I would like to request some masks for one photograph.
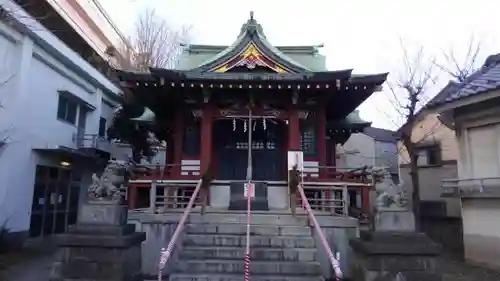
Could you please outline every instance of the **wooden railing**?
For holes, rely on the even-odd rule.
[[[182,209],[186,208],[189,201],[192,196],[197,184],[197,181],[188,180],[184,181],[169,181],[160,183],[156,182],[151,182],[150,197],[150,201],[149,212],[154,213],[164,213],[169,210],[176,209]],[[197,196],[194,204],[195,208],[199,201]]]
[[[331,182],[335,181],[344,182],[348,182],[371,183],[371,176],[368,167],[348,167],[326,166],[304,166],[304,181],[318,181]],[[181,164],[157,164],[151,164],[141,165],[150,169],[147,176],[140,177],[141,179],[150,180],[174,180],[192,178],[193,176],[180,175],[181,167],[187,168],[191,166],[194,167],[199,167],[199,165]],[[286,177],[285,171],[283,174],[283,181]]]
[[[151,181],[151,187],[149,191],[149,207],[146,212],[155,213],[163,213],[170,212],[174,210],[183,210],[187,205],[198,182],[194,180],[166,180],[159,182]],[[348,190],[349,184],[340,185],[333,183],[323,183],[305,182],[304,187],[304,191],[312,210],[320,212],[328,212],[335,216],[357,216],[352,214],[348,199],[349,195]],[[281,182],[271,182],[268,186],[287,188],[287,183],[283,181]],[[230,184],[229,182],[216,180],[213,184],[218,185]],[[298,202],[297,207],[302,206],[300,198],[297,198]],[[200,201],[197,199],[195,202],[195,208]]]
[[[310,206],[312,210],[317,211],[325,212],[329,212],[334,215],[341,216],[348,216],[348,193],[347,186],[315,186],[309,185],[304,187],[304,191]],[[297,198],[299,205],[300,206],[304,207],[300,198]]]

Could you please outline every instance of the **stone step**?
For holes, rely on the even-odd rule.
[[[306,236],[250,236],[250,246],[253,247],[289,248],[315,248],[315,243],[314,238]],[[191,234],[187,234],[184,238],[184,246],[198,246],[241,247],[246,247],[246,236],[242,235],[235,235]]]
[[[250,250],[251,260],[284,261],[315,261],[316,255],[316,249],[300,248],[295,249],[285,248],[281,249],[279,248],[251,248]],[[183,248],[180,254],[180,259],[243,259],[245,252],[245,247],[196,247],[188,246]]]
[[[320,263],[316,262],[277,261],[252,261],[250,265],[250,274],[262,274],[278,275],[282,274],[289,275],[321,275]],[[188,273],[230,273],[235,274],[239,273],[243,274],[244,270],[244,264],[243,259],[239,260],[212,260],[179,260],[174,267],[176,268],[175,272]]]
[[[176,273],[170,275],[169,281],[244,281],[244,277],[243,274],[206,274]],[[324,278],[320,276],[301,276],[279,275],[251,275],[250,278],[253,281],[324,281]]]
[[[295,217],[291,215],[281,214],[283,215],[263,214],[253,214],[251,217],[251,224],[259,225],[263,225],[298,226],[309,226],[308,219],[306,215],[298,215]],[[189,223],[194,224],[204,223],[211,224],[225,224],[229,223],[246,225],[247,219],[246,214],[228,214],[208,213],[204,215],[194,213],[189,216]]]
[[[251,225],[250,229],[251,235],[273,235],[278,236],[282,235],[287,236],[312,236],[312,229],[308,227],[304,226],[287,226],[265,225]],[[247,230],[245,224],[235,224],[231,223],[223,224],[205,224],[202,223],[198,224],[190,224],[186,225],[186,233],[214,234],[238,234],[245,235]]]

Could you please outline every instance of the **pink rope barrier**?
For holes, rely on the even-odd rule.
[[[342,277],[343,273],[340,267],[339,259],[339,255],[337,255],[337,259],[334,255],[319,225],[307,199],[302,185],[300,183],[298,186],[299,193],[301,197],[303,207],[304,207],[307,213],[309,218],[313,224],[314,229],[316,233],[319,237],[322,244],[327,254],[329,260],[334,270],[335,274],[336,281],[340,281]]]
[[[173,234],[169,243],[166,248],[162,248],[160,254],[160,259],[158,267],[158,281],[162,281],[162,274],[165,267],[168,261],[171,256],[173,250],[180,235],[184,228],[186,220],[187,220],[188,216],[192,209],[198,195],[199,191],[201,187],[201,179],[197,185],[179,222]]]
[[[250,271],[250,239],[251,217],[251,194],[253,194],[253,184],[249,182],[247,184],[248,191],[247,189],[247,213],[246,220],[247,218],[246,227],[246,246],[244,260],[244,281],[249,281]]]

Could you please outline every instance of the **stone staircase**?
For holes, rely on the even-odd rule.
[[[320,266],[316,259],[316,249],[312,231],[304,217],[294,218],[290,215],[267,215],[257,214],[252,216],[252,222],[250,242],[251,255],[250,280],[255,281],[323,281]],[[208,214],[203,217],[199,216],[186,225],[186,231],[179,259],[175,266],[175,270],[170,276],[170,281],[243,281],[243,261],[246,243],[246,226],[243,215],[238,221],[234,221],[234,215],[222,220]]]

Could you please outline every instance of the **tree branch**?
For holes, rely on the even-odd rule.
[[[179,30],[175,30],[169,25],[167,21],[158,16],[154,9],[147,9],[140,14],[135,24],[135,32],[133,36],[129,37],[130,46],[122,46],[120,52],[124,58],[118,61],[118,67],[124,69],[130,70],[149,71],[149,67],[169,68],[173,68],[182,50],[182,47],[188,39],[190,28],[184,26]]]

